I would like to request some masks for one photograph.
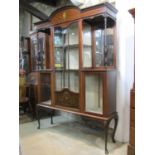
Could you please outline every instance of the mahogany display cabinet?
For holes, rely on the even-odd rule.
[[[34,28],[38,31],[36,35],[40,31],[44,32],[48,32],[49,52],[49,74],[46,73],[41,79],[39,84],[42,90],[42,97],[38,100],[41,101],[37,105],[38,119],[39,127],[40,129],[40,111],[44,110],[51,113],[55,110],[58,110],[68,112],[93,119],[103,121],[105,129],[105,152],[108,153],[107,144],[109,124],[113,118],[114,120],[114,129],[112,133],[112,141],[115,142],[114,138],[118,121],[118,115],[116,111],[116,56],[115,39],[116,15],[117,11],[110,3],[105,3],[80,10],[78,7],[72,6],[67,6],[58,9],[52,13],[48,20],[36,23]],[[32,35],[31,38],[34,43],[34,49],[39,47],[37,38],[33,40]],[[34,66],[39,65],[36,62],[36,56],[32,55],[35,61]],[[46,64],[46,62],[42,64]]]

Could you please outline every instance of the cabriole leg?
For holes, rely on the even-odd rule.
[[[38,127],[36,128],[40,129],[40,119],[39,108],[37,106],[37,115]]]
[[[114,136],[115,138],[115,135],[118,123],[118,114],[116,114],[114,118],[115,124],[114,125],[114,129],[112,135],[112,141],[115,143],[116,142]]]
[[[107,148],[108,134],[109,125],[110,121],[108,121],[110,120],[106,121],[104,135],[105,133],[105,154],[108,154],[109,153]]]

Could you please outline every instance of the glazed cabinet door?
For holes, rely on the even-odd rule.
[[[115,23],[112,19],[108,17],[104,17],[103,15],[99,15],[86,19],[84,19],[82,24],[83,30],[83,67],[86,68],[90,68],[94,69],[97,68],[101,68],[114,67],[115,65],[115,60],[114,41],[114,37]]]
[[[54,29],[54,47],[55,75],[55,103],[56,105],[65,107],[78,109],[79,107],[79,39],[78,22],[77,22],[69,24],[65,27],[60,27],[62,26],[56,27]]]

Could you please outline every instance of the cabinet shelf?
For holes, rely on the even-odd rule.
[[[66,48],[64,49],[69,48],[78,48],[79,46],[79,44],[71,44],[73,45],[69,44],[71,45],[56,45],[53,47],[58,48]],[[92,47],[92,45],[83,44],[83,47]]]
[[[66,72],[69,71],[67,72],[71,71],[75,71],[76,72],[80,70],[78,69],[59,69],[57,68],[53,70],[57,71],[61,71],[59,72],[66,71]]]

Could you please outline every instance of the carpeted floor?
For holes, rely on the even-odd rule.
[[[65,119],[65,118],[61,116],[57,116],[55,117],[54,118],[54,124],[50,126],[50,119],[47,119],[41,120],[41,128],[39,131],[37,128],[37,121],[21,124],[20,125],[20,142],[22,151],[22,155],[104,155],[104,136],[103,131],[97,131],[93,129],[91,129],[77,122],[73,122]],[[109,151],[109,155],[126,155],[127,153],[127,144],[124,144],[117,142],[115,144],[109,139],[108,147]]]

